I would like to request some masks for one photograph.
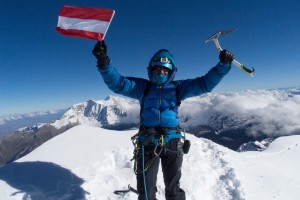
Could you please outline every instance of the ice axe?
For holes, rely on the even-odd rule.
[[[218,40],[219,36],[223,35],[236,31],[236,29],[231,29],[233,30],[219,31],[215,33],[207,39],[204,43],[204,44],[210,41],[212,41],[214,42],[216,47],[219,52],[223,50],[222,49],[220,45]],[[249,69],[244,65],[235,60],[233,60],[232,63],[239,68],[251,76],[255,76],[253,75],[255,71],[255,70],[253,67],[252,70]]]

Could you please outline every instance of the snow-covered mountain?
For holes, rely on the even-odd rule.
[[[184,130],[197,136],[207,138],[232,149],[236,150],[243,144],[252,141],[261,141],[267,138],[275,138],[279,136],[300,134],[300,124],[298,119],[300,118],[300,88],[293,88],[282,90],[261,90],[253,91],[249,90],[241,92],[220,94],[214,94],[214,93],[188,99],[182,102],[179,112],[179,116],[181,120],[181,125]],[[122,130],[139,127],[139,111],[140,107],[138,101],[121,97],[111,96],[103,101],[89,101],[72,106],[58,121],[54,123],[56,127],[72,123],[92,125],[114,130]]]
[[[80,103],[72,106],[56,120],[50,123],[38,124],[21,128],[6,135],[0,137],[0,166],[15,160],[25,155],[46,141],[60,134],[70,128],[77,125],[82,124],[93,126],[100,126],[108,129],[123,130],[138,126],[138,115],[136,111],[139,107],[136,101],[131,101],[133,100],[110,96],[106,100],[96,101],[90,100],[86,102]]]
[[[182,127],[187,130],[200,126],[208,126],[218,133],[230,129],[235,129],[243,127],[247,129],[247,134],[254,136],[264,134],[270,136],[278,136],[299,133],[300,124],[297,119],[300,117],[300,89],[294,88],[287,90],[261,90],[253,91],[249,90],[241,92],[218,94],[214,93],[188,99],[182,102],[179,112]],[[139,121],[139,106],[138,101],[121,97],[111,96],[103,101],[89,101],[71,107],[63,118],[71,120],[77,119],[81,123],[96,120],[99,125],[105,128],[118,129],[119,125],[131,128],[138,125]]]
[[[280,136],[300,134],[300,123],[298,119],[300,118],[300,88],[293,88],[283,90],[261,90],[253,91],[249,90],[241,92],[218,94],[213,93],[188,99],[182,102],[179,112],[179,116],[181,120],[181,126],[188,132],[197,136],[209,139],[217,143],[234,150],[238,150],[242,144],[248,143],[242,150],[263,150],[262,141],[269,138],[274,139]],[[1,148],[0,165],[6,163],[26,154],[39,145],[51,138],[74,126],[81,124],[115,130],[137,129],[139,125],[139,111],[140,107],[138,101],[126,98],[115,96],[111,96],[104,100],[96,101],[91,100],[77,104],[71,107],[57,120],[50,124],[29,127],[21,129],[5,137],[0,137]],[[10,149],[10,156],[4,158],[3,152],[8,152],[4,149]],[[21,137],[28,138],[23,142],[19,142]],[[19,148],[11,148],[12,144],[16,144]],[[39,138],[38,142],[34,140],[31,138]],[[10,144],[8,148],[6,144]]]
[[[70,124],[82,124],[94,126],[99,126],[108,129],[121,130],[133,128],[138,126],[139,122],[139,106],[138,102],[130,99],[116,96],[110,96],[104,100],[96,101],[92,100],[74,105],[67,110],[66,113],[53,123],[54,126],[58,128]]]
[[[96,200],[109,199],[114,200],[121,199],[128,200],[137,199],[137,194],[129,193],[123,196],[114,195],[113,191],[119,189],[126,189],[129,183],[134,188],[136,183],[133,167],[134,163],[130,161],[134,149],[129,138],[137,132],[133,130],[125,131],[115,131],[83,125],[79,125],[48,141],[23,158],[0,168],[0,193],[1,199],[10,200],[22,200],[26,199],[37,200],[44,199],[67,200]],[[189,154],[184,155],[181,186],[186,192],[187,200],[196,200],[200,199],[211,200],[255,200],[260,199],[299,200],[300,176],[299,170],[300,164],[300,136],[289,136],[277,138],[264,152],[249,152],[239,153],[219,145],[211,141],[188,134],[192,144]],[[161,171],[160,169],[157,182],[158,188],[157,199],[164,199],[164,185]]]

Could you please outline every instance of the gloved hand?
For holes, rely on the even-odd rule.
[[[100,68],[105,68],[110,62],[110,60],[108,56],[107,55],[107,47],[104,41],[104,40],[102,41],[98,41],[94,48],[92,52],[95,57],[96,57],[98,61],[97,62],[97,66]]]
[[[219,59],[221,63],[230,64],[231,64],[232,60],[233,62],[234,56],[230,51],[229,51],[225,49],[221,51],[219,55]]]

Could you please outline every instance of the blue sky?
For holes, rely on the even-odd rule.
[[[150,58],[158,49],[167,48],[176,58],[178,70],[175,79],[185,79],[203,75],[218,62],[218,53],[213,43],[203,44],[203,41],[216,31],[235,28],[239,30],[219,39],[221,46],[229,50],[235,54],[235,59],[249,67],[253,67],[257,70],[254,79],[234,66],[230,73],[213,92],[231,92],[247,90],[267,89],[300,86],[300,62],[299,57],[300,49],[300,3],[296,1],[270,0],[252,1],[240,0],[232,1],[215,0],[163,1],[159,0],[123,1],[119,0],[101,1],[83,0],[79,1],[25,0],[1,1],[0,12],[1,23],[0,52],[0,115],[67,108],[74,104],[91,99],[98,100],[114,93],[108,90],[96,68],[96,61],[91,52],[97,41],[63,36],[55,31],[59,12],[63,5],[67,5],[114,9],[116,12],[105,39],[108,46],[108,52],[112,62],[119,72],[126,76],[135,76],[147,78],[147,65]]]

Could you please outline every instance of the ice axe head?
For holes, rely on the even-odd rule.
[[[220,31],[219,31],[210,36],[204,43],[206,43],[210,41],[218,40],[219,36],[222,35],[224,35],[235,31],[238,29],[230,29],[232,30]]]
[[[220,31],[219,31],[210,36],[204,43],[204,44],[210,41],[213,41],[215,43],[216,47],[219,52],[223,50],[222,49],[219,43],[218,39],[220,35],[223,35],[236,31],[236,29],[230,29],[232,30]]]

